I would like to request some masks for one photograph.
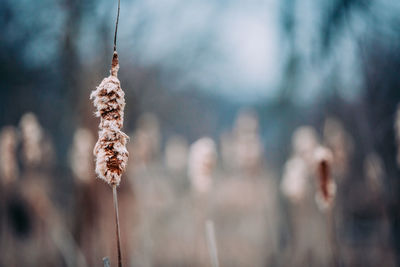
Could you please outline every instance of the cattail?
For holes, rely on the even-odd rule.
[[[29,167],[33,167],[39,165],[42,161],[42,148],[41,144],[43,137],[43,131],[36,117],[33,113],[27,113],[22,116],[20,123],[20,127],[22,136],[22,158],[25,166]]]
[[[192,183],[193,188],[197,191],[201,193],[208,192],[211,187],[212,183],[212,172],[215,166],[216,162],[216,150],[214,141],[211,138],[205,137],[198,140],[191,145],[189,154],[188,173]]]
[[[219,140],[219,147],[221,155],[222,162],[225,169],[230,170],[235,168],[236,167],[235,160],[236,160],[235,153],[235,142],[233,134],[230,132],[226,131],[222,133],[221,134]]]
[[[145,113],[138,118],[137,128],[131,135],[133,140],[130,144],[128,148],[133,158],[135,159],[134,164],[130,165],[130,169],[135,172],[150,165],[156,159],[159,154],[160,135],[159,124],[157,117],[153,114],[149,113]]]
[[[337,177],[343,177],[348,171],[349,167],[350,157],[354,147],[352,139],[349,133],[345,129],[341,121],[336,118],[330,117],[326,119],[324,125],[323,134],[324,144],[332,150],[333,160],[332,164],[335,166],[335,173]]]
[[[292,137],[292,144],[293,154],[294,154],[303,158],[310,167],[313,161],[314,153],[315,148],[318,146],[318,141],[317,134],[314,128],[310,126],[302,126],[297,128],[294,133]]]
[[[73,173],[78,180],[83,183],[89,183],[90,181],[92,170],[92,155],[94,140],[92,133],[87,129],[83,128],[79,128],[74,135],[72,148],[70,152],[70,165]]]
[[[150,159],[153,159],[157,157],[159,153],[160,149],[160,129],[159,120],[155,114],[151,113],[143,113],[138,120],[138,128],[144,131],[144,132],[147,136],[148,140],[150,141],[149,146]]]
[[[165,163],[168,169],[175,172],[181,172],[185,170],[187,163],[188,150],[188,146],[187,142],[185,138],[180,136],[173,136],[168,139],[168,140],[166,144],[165,153]]]
[[[90,94],[90,99],[93,99],[94,105],[97,109],[96,116],[100,117],[99,132],[99,137],[94,149],[94,154],[96,158],[96,166],[95,170],[99,178],[105,181],[112,187],[115,216],[118,262],[118,266],[122,267],[122,259],[120,235],[117,187],[120,183],[122,174],[125,170],[129,154],[126,147],[128,136],[120,130],[123,126],[125,101],[124,97],[124,93],[121,88],[119,79],[117,77],[119,65],[116,43],[120,9],[120,0],[118,0],[118,10],[115,27],[114,40],[114,49],[110,73],[110,76],[104,79],[98,87]]]
[[[17,133],[15,128],[11,126],[7,126],[2,129],[0,136],[0,169],[1,175],[3,179],[2,183],[7,184],[11,183],[15,181],[18,175],[18,165],[16,156],[16,152],[18,140]]]
[[[93,99],[94,105],[97,109],[96,116],[100,117],[99,132],[99,138],[94,148],[94,154],[96,157],[96,172],[99,178],[102,179],[110,185],[119,185],[122,173],[125,171],[128,158],[128,153],[126,146],[128,136],[122,131],[125,102],[123,89],[121,89],[120,82],[117,77],[119,67],[118,58],[118,53],[114,51],[111,70],[111,75],[103,80],[99,86],[90,94],[90,99]]]
[[[300,202],[305,199],[308,184],[308,180],[309,174],[307,165],[301,157],[295,156],[287,161],[285,165],[281,185],[281,191],[291,202],[295,204]]]
[[[325,210],[330,207],[333,203],[336,191],[336,185],[333,179],[331,174],[332,158],[332,154],[330,150],[324,147],[318,147],[315,151],[315,161],[317,169],[317,185],[316,200],[317,204],[321,210]]]
[[[370,190],[376,193],[380,193],[382,191],[383,187],[383,180],[385,173],[384,166],[382,160],[378,154],[374,153],[369,153],[364,160],[364,173],[366,180],[367,185]]]
[[[259,122],[256,113],[250,110],[242,110],[239,114],[236,123],[235,127],[234,150],[235,160],[234,164],[242,170],[248,173],[255,174],[260,170],[261,164],[262,159],[263,149],[260,136],[258,130],[259,126]]]

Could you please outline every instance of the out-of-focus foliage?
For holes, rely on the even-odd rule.
[[[121,206],[132,207],[124,216],[135,226],[130,241],[139,266],[156,264],[163,259],[190,265],[191,258],[202,266],[208,255],[202,237],[195,235],[204,230],[202,220],[208,216],[214,216],[218,244],[221,249],[221,266],[230,266],[236,250],[245,250],[241,263],[267,264],[300,265],[305,262],[319,266],[330,259],[330,253],[317,236],[326,233],[324,218],[316,209],[312,185],[305,183],[316,177],[310,160],[312,152],[299,153],[290,140],[298,127],[305,125],[313,130],[316,144],[324,145],[332,151],[337,191],[335,209],[337,236],[341,245],[340,258],[348,264],[368,266],[385,259],[388,265],[400,262],[400,186],[394,125],[397,106],[400,101],[400,1],[338,0],[328,1],[306,0],[237,0],[233,1],[211,0],[122,0],[118,44],[121,67],[119,77],[126,94],[125,131],[131,133],[129,172],[128,180],[132,188],[122,182]],[[95,218],[107,217],[107,209],[97,206],[96,199],[107,194],[93,177],[93,184],[74,182],[68,165],[75,129],[84,128],[95,134],[98,125],[88,95],[108,72],[110,66],[116,2],[103,0],[17,1],[3,0],[0,5],[0,86],[2,101],[0,108],[0,126],[20,127],[12,138],[3,142],[10,148],[3,158],[18,157],[10,173],[17,176],[17,187],[12,188],[2,208],[19,236],[30,236],[32,242],[21,242],[8,235],[6,241],[13,240],[14,247],[34,251],[37,239],[44,244],[66,239],[55,247],[45,246],[51,256],[37,264],[50,265],[70,253],[76,253],[76,262],[82,263],[82,252],[89,264],[104,256],[91,252],[96,235],[92,231]],[[173,155],[190,153],[189,145],[205,135],[215,142],[216,160],[201,160],[216,180],[207,200],[192,191],[187,173],[188,155]],[[41,126],[41,139],[35,145],[44,151],[36,167],[27,165],[23,155],[26,133],[18,124],[26,112],[33,112]],[[243,107],[251,108],[252,118],[258,118],[256,128],[240,130],[238,115]],[[168,250],[155,241],[158,233],[163,243],[176,244]],[[179,257],[183,244],[198,240]],[[271,254],[262,259],[261,251],[268,248]],[[108,251],[113,247],[103,243],[100,251]],[[111,222],[104,220],[99,227],[111,227]],[[244,240],[249,243],[241,248],[233,246]],[[273,234],[263,235],[261,229],[272,229]],[[184,232],[181,240],[174,239],[180,229]],[[264,206],[255,200],[259,197],[269,204]],[[79,244],[81,251],[74,252],[74,241]],[[149,112],[153,114],[152,124],[147,122]],[[233,198],[241,190],[244,199]],[[298,179],[294,185],[284,180]],[[42,218],[50,215],[53,219],[47,222]],[[106,234],[99,239],[113,240]],[[301,177],[291,169],[298,169]],[[32,253],[42,259],[41,253]],[[47,229],[46,235],[39,229]]]

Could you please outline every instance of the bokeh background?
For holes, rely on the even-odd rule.
[[[393,0],[334,0],[330,1],[262,0],[121,0],[118,45],[120,64],[119,76],[126,99],[124,131],[129,134],[129,167],[119,190],[124,266],[211,266],[210,250],[214,239],[220,266],[400,266],[400,160],[397,156],[400,139],[400,112],[396,119],[397,106],[400,100],[400,2]],[[117,1],[105,0],[14,1],[4,0],[0,4],[0,87],[2,99],[0,107],[1,223],[0,266],[102,266],[102,257],[109,256],[115,267],[115,244],[111,190],[99,180],[95,179],[92,150],[97,134],[98,119],[93,116],[94,108],[89,98],[90,92],[109,74]],[[321,145],[330,150],[330,169],[336,185],[336,196],[330,208],[320,210],[314,196],[318,193],[315,151]]]

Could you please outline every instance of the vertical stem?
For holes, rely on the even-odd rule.
[[[120,246],[120,233],[119,222],[118,203],[117,192],[116,185],[114,185],[112,186],[113,190],[113,198],[115,214],[116,230],[117,247],[118,259],[118,267],[122,267],[121,244]]]
[[[330,240],[331,244],[332,254],[332,258],[333,262],[332,263],[334,267],[339,267],[340,265],[340,257],[336,231],[336,226],[333,213],[333,207],[331,207],[327,213],[327,219],[328,223],[327,224],[328,232],[328,236]]]
[[[219,267],[218,255],[216,241],[214,225],[212,221],[211,220],[207,220],[206,223],[206,233],[207,243],[209,251],[211,262],[212,267]]]
[[[118,24],[119,20],[120,6],[120,0],[118,0],[118,8],[116,22],[115,28],[114,41],[114,51],[116,51],[116,46],[117,36]]]

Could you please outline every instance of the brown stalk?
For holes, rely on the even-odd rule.
[[[120,236],[119,218],[118,207],[118,202],[116,185],[114,185],[112,186],[113,190],[113,198],[115,214],[116,230],[117,247],[118,261],[118,267],[122,267],[122,257],[121,253]]]
[[[118,203],[117,190],[116,185],[112,185],[113,191],[113,198],[115,214],[116,230],[117,247],[118,261],[118,267],[122,267],[122,257],[121,253],[120,234],[119,220]],[[120,0],[118,0],[118,8],[116,21],[114,37],[114,52],[116,51],[117,34],[118,28],[120,9]],[[113,65],[115,60],[116,54],[114,53],[113,56]]]
[[[119,20],[120,6],[120,0],[118,0],[118,9],[116,21],[115,31],[114,38],[114,51],[116,51],[116,46],[117,36],[118,24]]]

